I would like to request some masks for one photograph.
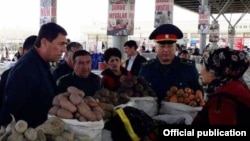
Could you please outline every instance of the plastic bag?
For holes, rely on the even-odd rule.
[[[78,120],[72,119],[63,119],[63,120],[66,124],[66,125],[65,129],[69,131],[74,133],[75,135],[75,141],[101,141],[102,130],[104,127],[104,122],[103,120],[91,122],[79,122]]]
[[[186,114],[190,114],[193,119],[196,116],[197,112],[202,110],[202,107],[193,107],[182,103],[178,103],[170,102],[162,101],[161,103],[161,107],[159,111],[160,114],[162,115],[166,114],[173,115]]]
[[[178,124],[191,125],[193,120],[193,118],[189,115],[191,114],[186,114],[172,115],[167,114],[163,115],[158,115],[152,118],[154,119],[166,122],[168,124]]]
[[[136,101],[129,100],[127,103],[118,105],[114,107],[114,111],[115,110],[119,108],[123,108],[128,106],[132,107],[136,107],[137,106],[135,102]]]
[[[135,103],[135,108],[140,109],[138,110],[142,110],[150,116],[152,117],[158,114],[158,104],[156,100],[156,98],[152,97],[132,97],[131,96],[130,101]]]

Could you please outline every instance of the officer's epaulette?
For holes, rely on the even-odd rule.
[[[182,59],[184,58],[180,59],[180,62],[183,64],[190,65],[194,65],[195,63],[195,61],[194,60],[186,59]]]
[[[154,63],[155,61],[155,59],[150,59],[152,60],[149,60],[145,62],[142,63],[142,66],[146,66]]]

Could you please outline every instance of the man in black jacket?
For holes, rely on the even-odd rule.
[[[21,119],[26,121],[30,127],[36,127],[46,121],[48,117],[48,112],[52,105],[52,101],[55,95],[56,91],[56,85],[51,75],[49,62],[54,62],[58,61],[66,50],[67,40],[67,33],[65,29],[59,25],[51,22],[52,23],[43,24],[39,31],[38,36],[33,48],[18,61],[9,73],[8,78],[6,85],[6,94],[0,119],[0,124],[6,126],[11,120],[10,113],[14,116],[17,121]]]
[[[85,50],[79,50],[75,52],[73,56],[74,66],[73,65],[74,71],[63,76],[58,79],[57,84],[57,94],[61,93],[66,92],[68,87],[71,86],[73,86],[85,92],[85,96],[93,96],[97,90],[99,90],[101,87],[101,77],[91,72],[91,68],[92,62],[90,53]]]
[[[0,110],[2,107],[3,101],[5,93],[5,87],[7,80],[8,75],[12,68],[12,67],[8,69],[3,72],[1,76],[0,83]],[[37,37],[36,35],[32,35],[28,37],[27,37],[24,42],[23,45],[22,50],[23,48],[23,55],[24,55],[33,48],[35,42]]]
[[[53,72],[52,71],[52,75],[55,81],[56,81],[61,77],[69,73],[72,73],[73,71],[74,64],[73,61],[73,56],[74,52],[78,50],[82,50],[83,49],[82,45],[78,42],[70,42],[66,47],[67,51],[65,53],[65,60],[57,66]]]
[[[141,68],[142,63],[147,61],[145,57],[142,56],[136,51],[138,47],[136,41],[132,40],[130,40],[124,43],[125,51],[126,55],[127,53],[128,59],[126,60],[126,64],[125,68],[130,72],[130,74],[137,76]]]

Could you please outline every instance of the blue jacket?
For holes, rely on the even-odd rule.
[[[148,82],[150,86],[155,92],[158,98],[159,103],[166,95],[167,90],[169,90],[172,86],[176,86],[179,88],[184,88],[189,87],[194,90],[203,90],[202,86],[199,83],[199,75],[195,65],[194,61],[185,59],[180,59],[179,57],[175,57],[171,64],[167,65],[162,65],[158,59],[153,59],[144,63],[141,70],[140,71],[139,76],[142,76]]]
[[[49,64],[42,59],[37,53],[34,48],[23,57],[22,57],[12,69],[9,73],[6,86],[6,90],[3,108],[1,113],[0,122],[1,125],[7,125],[11,120],[10,113],[14,115],[16,121],[22,119],[28,122],[29,127],[35,127],[41,124],[47,120],[48,112],[52,105],[52,101],[54,97],[56,88],[56,84],[53,80],[51,73],[50,74]]]

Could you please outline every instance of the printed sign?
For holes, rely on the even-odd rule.
[[[163,24],[172,24],[173,22],[173,12],[174,0],[156,0],[155,3],[155,15],[154,26],[155,28]]]
[[[135,0],[109,0],[108,15],[108,16],[107,35],[120,36],[129,35],[133,35],[134,33],[134,16]]]
[[[219,26],[218,21],[213,21],[210,27],[209,42],[218,42],[219,40]]]
[[[210,12],[207,6],[201,5],[199,7],[199,20],[198,29],[198,33],[206,33],[204,34],[209,33],[209,28],[210,16]]]
[[[40,26],[46,23],[51,22],[55,22],[56,24],[56,16],[57,0],[41,0],[40,3]]]

